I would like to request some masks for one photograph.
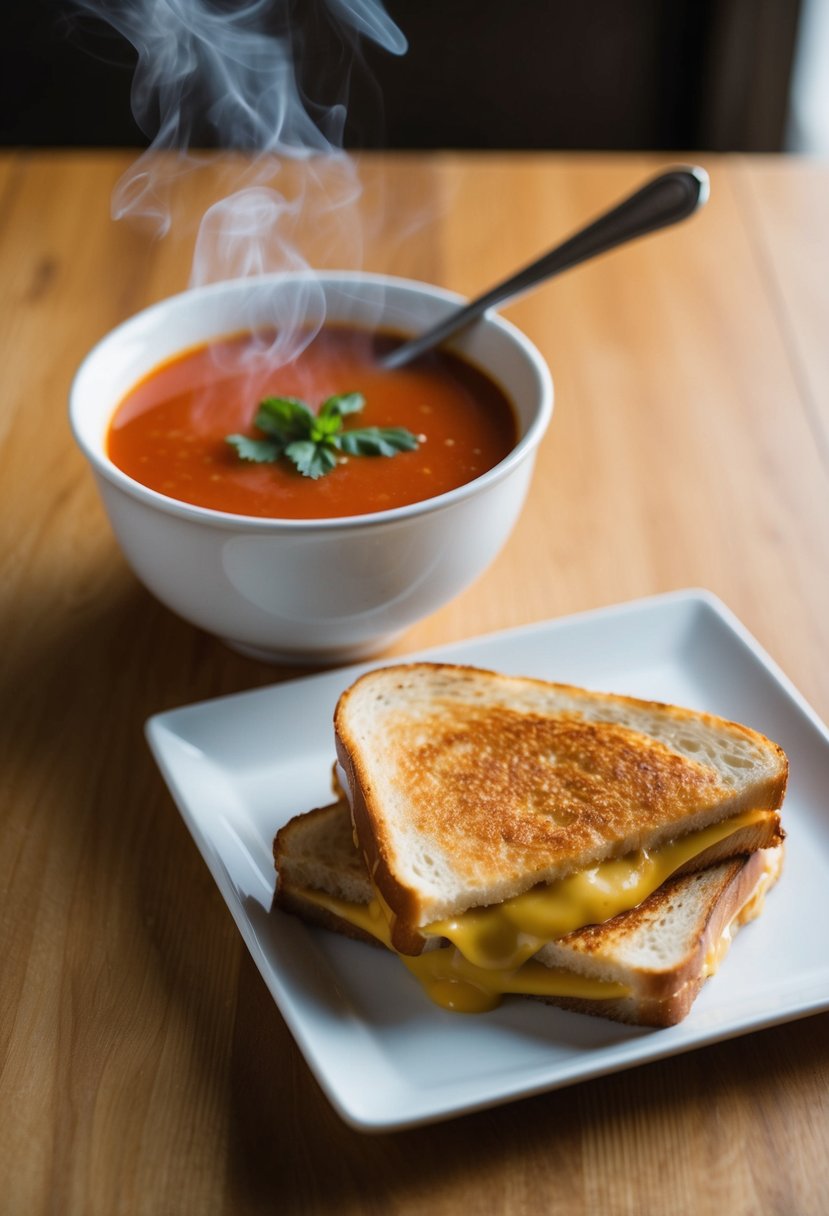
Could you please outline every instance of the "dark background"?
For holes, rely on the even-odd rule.
[[[401,58],[370,47],[353,77],[345,142],[348,147],[507,149],[710,150],[777,151],[783,146],[800,5],[799,0],[387,0],[386,8],[409,39],[409,52]],[[130,87],[135,55],[131,47],[101,22],[75,13],[70,0],[4,0],[4,33],[0,59],[0,143],[9,146],[141,146],[148,141],[131,116]],[[328,101],[340,72],[343,49],[320,0],[287,0],[293,22],[308,31],[303,82],[314,99]],[[208,124],[193,131],[193,146],[212,147],[216,139]]]

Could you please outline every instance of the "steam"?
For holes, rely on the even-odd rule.
[[[395,55],[406,51],[405,38],[377,0],[75,0],[80,9],[107,22],[134,46],[138,59],[132,86],[132,112],[150,144],[118,184],[113,195],[113,217],[140,220],[161,238],[174,224],[174,194],[183,176],[216,167],[217,155],[193,148],[235,149],[245,153],[235,157],[219,153],[233,187],[206,209],[195,242],[190,285],[275,271],[308,269],[308,259],[301,246],[300,223],[313,216],[318,250],[320,233],[335,233],[340,247],[348,246],[355,263],[361,258],[362,234],[356,206],[362,191],[355,162],[342,150],[348,91],[361,39],[367,39]],[[273,301],[279,348],[270,355],[284,360],[297,352],[297,331],[301,318],[304,345],[323,321],[322,293],[310,277],[304,293],[278,291]],[[326,39],[337,48],[338,76],[332,98],[312,97],[302,71],[305,56]]]

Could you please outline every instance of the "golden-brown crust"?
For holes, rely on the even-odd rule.
[[[668,1000],[636,1003],[628,999],[612,999],[605,1001],[568,997],[531,997],[567,1011],[605,1018],[625,1024],[657,1029],[667,1028],[680,1022],[687,1016],[703,982],[701,976],[697,985],[688,985],[685,989]]]
[[[390,748],[399,756],[395,781],[414,804],[427,778],[440,793],[440,800],[421,803],[422,822],[413,827],[452,842],[456,865],[474,878],[480,862],[478,850],[482,846],[487,856],[505,844],[524,866],[579,854],[603,838],[610,827],[624,840],[641,833],[643,826],[663,819],[668,799],[675,818],[686,815],[703,801],[727,796],[715,773],[623,725],[585,721],[574,714],[542,715],[505,708],[438,707],[433,715],[417,724],[427,741],[407,746],[410,723],[393,719],[385,724]]]
[[[759,741],[777,756],[778,771],[766,788],[758,789],[750,807],[730,804],[735,800],[711,770],[624,723],[586,720],[576,712],[529,713],[498,706],[461,705],[434,698],[434,713],[419,716],[417,738],[413,738],[409,719],[386,714],[383,725],[389,752],[395,756],[395,782],[423,817],[411,825],[414,835],[430,835],[451,854],[454,871],[480,890],[488,890],[495,875],[502,881],[509,868],[526,890],[538,874],[546,880],[577,870],[604,856],[617,856],[641,846],[657,847],[675,835],[674,823],[684,832],[744,810],[779,807],[785,790],[787,763],[782,750],[747,727],[664,704],[527,679],[511,682],[550,693],[560,692],[591,707],[598,700],[612,707],[660,712],[678,723],[703,722],[736,738]],[[378,673],[367,673],[341,696],[335,715],[335,735],[338,758],[348,778],[354,826],[373,882],[394,914],[393,943],[402,953],[419,953],[425,941],[417,929],[447,913],[424,906],[422,893],[397,873],[394,844],[369,771],[347,721],[349,705],[364,683]],[[402,690],[410,673],[426,670],[444,676],[504,679],[492,673],[450,664],[409,664],[383,670]],[[773,843],[774,831],[758,830],[752,843],[739,843],[745,851]]]
[[[398,882],[386,862],[382,845],[383,835],[369,809],[365,791],[371,788],[367,776],[361,773],[359,762],[354,760],[338,732],[335,739],[338,761],[346,775],[350,791],[351,814],[356,835],[371,882],[386,904],[392,943],[401,954],[414,955],[422,953],[427,941],[412,925],[419,912],[419,901],[409,889]]]

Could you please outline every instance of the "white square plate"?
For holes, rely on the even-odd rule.
[[[333,758],[332,715],[340,691],[375,662],[162,713],[148,720],[147,736],[167,783],[263,977],[320,1085],[343,1118],[359,1130],[376,1131],[413,1126],[522,1097],[667,1056],[829,1008],[829,956],[802,927],[823,922],[829,856],[829,733],[791,684],[726,608],[708,593],[688,590],[447,646],[416,657],[456,661],[694,707],[744,722],[779,742],[791,759],[791,778],[783,816],[789,833],[786,868],[762,918],[739,934],[721,972],[701,993],[687,1020],[667,1030],[634,1029],[513,997],[485,1016],[455,1015],[433,1006],[395,957],[269,911],[274,884],[271,841],[278,827],[295,814],[328,801]]]

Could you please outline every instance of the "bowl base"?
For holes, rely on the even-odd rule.
[[[315,666],[333,666],[355,662],[378,656],[400,637],[403,631],[398,631],[368,642],[338,647],[286,651],[255,646],[225,638],[221,639],[226,646],[242,656],[270,665],[304,667]]]

